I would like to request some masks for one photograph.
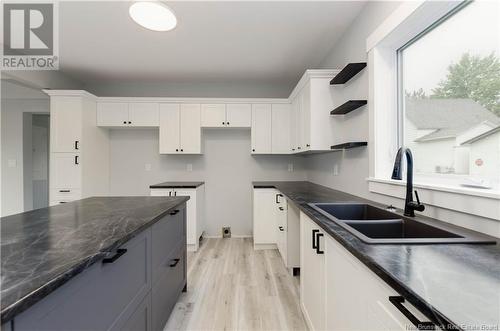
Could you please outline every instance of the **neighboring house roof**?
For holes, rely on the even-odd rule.
[[[496,133],[500,133],[500,126],[496,126],[498,127],[493,128],[490,130],[477,136],[466,141],[461,144],[463,145],[468,144],[472,144],[483,139],[492,135]]]
[[[418,99],[407,97],[405,101],[405,106],[406,118],[414,124],[417,129],[422,130],[426,130],[433,129],[434,131],[415,140],[415,141],[420,142],[454,138],[461,133],[478,124],[487,121],[500,126],[500,118],[471,99],[438,99],[432,98]]]

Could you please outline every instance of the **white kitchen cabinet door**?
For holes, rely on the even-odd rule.
[[[196,209],[197,203],[197,198],[196,189],[174,189],[174,196],[187,196],[191,198],[186,202],[186,215],[187,227],[186,231],[187,241],[187,245],[195,246],[199,238],[197,238],[197,207]]]
[[[81,162],[80,155],[76,153],[51,153],[51,164],[50,168],[51,184],[51,189],[77,189],[81,188]]]
[[[272,111],[271,104],[252,104],[252,121],[251,134],[252,150],[252,154],[270,154],[272,151]]]
[[[289,132],[290,137],[289,140],[289,149],[290,153],[297,153],[298,140],[297,135],[297,115],[296,115],[298,111],[298,101],[297,97],[292,100],[291,107],[290,121]]]
[[[277,210],[276,201],[278,192],[274,189],[253,189],[253,230],[254,248],[276,248],[277,238]]]
[[[201,154],[201,121],[200,104],[181,104],[180,111],[180,149],[182,153],[187,154]]]
[[[302,95],[301,99],[300,112],[301,134],[300,133],[301,140],[301,144],[302,150],[309,150],[311,142],[311,133],[310,129],[311,123],[311,101],[310,82],[302,89]],[[328,112],[328,108],[326,111]]]
[[[290,154],[290,144],[289,142],[290,136],[289,129],[290,131],[291,104],[273,104],[272,107],[272,154]]]
[[[81,98],[75,97],[51,97],[51,105],[50,128],[51,132],[50,134],[51,140],[50,152],[74,152],[80,150],[82,146],[81,142],[82,132],[82,105]]]
[[[116,102],[97,102],[97,126],[112,127],[123,126],[127,126],[129,120],[128,103]]]
[[[226,104],[201,104],[201,126],[204,127],[214,128],[215,127],[226,127]]]
[[[304,131],[302,127],[303,123],[302,121],[303,95],[303,88],[298,94],[296,98],[296,108],[294,113],[295,117],[295,122],[296,128],[295,126],[296,144],[296,151],[294,152],[302,152],[303,150],[303,143],[304,139],[303,137]]]
[[[325,256],[327,252],[325,250],[325,235],[318,225],[302,212],[300,214],[300,249],[301,253],[300,258],[301,267],[300,292],[300,298],[306,320],[311,330],[325,330],[326,314],[326,304],[325,289],[326,285],[325,274],[325,259],[329,258]]]
[[[160,104],[159,117],[159,150],[160,154],[166,154],[179,153],[180,151],[180,104]]]
[[[251,115],[252,113],[250,104],[226,104],[226,122],[228,127],[247,128],[251,128]]]
[[[130,126],[143,127],[159,127],[159,103],[142,102],[144,103],[129,103],[128,109],[129,109],[128,115]]]

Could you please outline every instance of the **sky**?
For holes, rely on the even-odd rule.
[[[428,95],[435,86],[446,77],[448,65],[458,62],[463,53],[468,52],[472,55],[489,55],[494,51],[498,57],[500,50],[500,1],[487,1],[476,1],[468,5],[411,45],[403,51],[403,67],[405,91],[414,91],[422,88]]]

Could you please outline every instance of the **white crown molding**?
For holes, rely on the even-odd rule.
[[[291,102],[304,86],[311,78],[326,78],[333,79],[333,77],[341,71],[338,69],[307,69],[293,90],[288,98],[289,102]]]
[[[42,91],[50,96],[74,96],[85,97],[93,99],[98,99],[98,97],[84,90],[67,90],[47,89],[43,89]]]

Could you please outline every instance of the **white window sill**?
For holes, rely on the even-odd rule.
[[[500,220],[500,194],[497,192],[487,191],[479,189],[455,187],[443,185],[436,185],[420,184],[416,183],[413,188],[418,190],[420,199],[422,203],[433,206],[493,219]],[[368,179],[370,192],[404,199],[406,192],[406,182],[388,179],[383,179],[370,177]]]

